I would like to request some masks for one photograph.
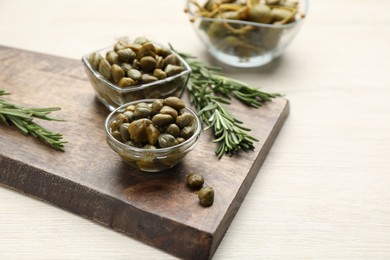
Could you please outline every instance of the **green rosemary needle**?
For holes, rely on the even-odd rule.
[[[224,105],[230,105],[230,98],[235,98],[246,105],[258,108],[265,102],[269,101],[280,95],[263,92],[240,81],[222,75],[221,68],[208,66],[196,59],[196,57],[182,53],[178,53],[189,65],[192,70],[187,86],[187,90],[189,94],[190,101],[198,111],[199,116],[202,122],[206,125],[205,130],[212,128],[214,133],[214,142],[218,144],[215,154],[220,158],[225,154],[232,155],[241,150],[254,150],[254,142],[259,141],[248,133],[252,130],[243,125],[241,121],[236,118],[226,109]]]
[[[61,109],[57,107],[41,108],[28,108],[20,106],[7,102],[0,98],[0,121],[5,125],[14,124],[23,134],[27,135],[29,134],[49,144],[54,148],[58,150],[64,151],[64,147],[65,141],[63,141],[63,136],[59,133],[54,133],[41,126],[32,121],[35,118],[44,120],[55,121],[63,121],[63,120],[55,118],[48,116],[49,113],[60,110]],[[0,89],[0,96],[9,94],[4,90]]]

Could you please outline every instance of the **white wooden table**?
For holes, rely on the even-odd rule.
[[[302,29],[280,59],[262,68],[246,70],[227,69],[229,75],[267,91],[284,93],[291,102],[291,113],[233,222],[213,259],[390,259],[390,15],[390,1],[353,0],[311,0],[308,17]],[[179,50],[192,53],[206,61],[210,61],[183,11],[184,1],[172,0],[159,1],[145,0],[92,1],[2,0],[0,4],[0,45],[15,47],[78,59],[85,53],[111,44],[115,38],[123,36],[145,36],[164,43],[170,42]],[[4,188],[0,187],[0,259],[172,259],[172,256],[130,238],[60,209]]]

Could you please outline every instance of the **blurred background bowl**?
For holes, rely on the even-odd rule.
[[[267,64],[280,55],[290,43],[296,35],[301,27],[308,9],[308,0],[303,0],[297,1],[298,5],[298,12],[293,17],[293,21],[283,24],[276,22],[268,21],[272,24],[247,21],[245,17],[246,13],[241,10],[236,15],[233,11],[227,12],[224,18],[214,18],[204,17],[202,13],[206,15],[208,11],[203,12],[199,11],[212,1],[200,1],[195,5],[193,0],[187,0],[187,4],[186,9],[193,25],[195,31],[200,39],[206,47],[209,53],[222,63],[236,67],[256,67]]]

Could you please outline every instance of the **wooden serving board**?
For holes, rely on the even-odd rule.
[[[80,61],[31,52],[0,46],[0,87],[13,94],[2,98],[18,104],[39,107],[58,106],[63,109],[53,115],[65,119],[67,122],[38,122],[51,130],[62,133],[68,142],[64,153],[55,150],[30,136],[26,137],[13,127],[0,127],[0,183],[4,186],[45,201],[133,237],[184,259],[206,259],[212,257],[249,189],[289,112],[288,100],[279,98],[257,110],[235,103],[231,107],[234,114],[252,128],[252,134],[260,140],[253,152],[242,153],[233,157],[224,156],[220,161],[214,154],[216,146],[211,142],[213,138],[209,131],[203,131],[198,145],[181,163],[172,169],[161,173],[143,173],[132,168],[123,162],[106,144],[103,127],[104,119],[110,112],[97,101]],[[196,171],[204,176],[207,184],[215,189],[215,200],[213,206],[206,208],[200,207],[196,192],[189,190],[185,183],[186,175]]]

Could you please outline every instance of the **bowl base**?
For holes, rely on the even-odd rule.
[[[236,56],[223,53],[219,50],[218,50],[211,48],[209,50],[210,54],[216,58],[216,59],[225,64],[236,67],[245,68],[259,67],[269,63],[270,62],[275,58],[281,54],[279,53],[280,54],[274,52],[270,53],[267,53],[263,55],[256,56],[245,58],[241,58]]]

